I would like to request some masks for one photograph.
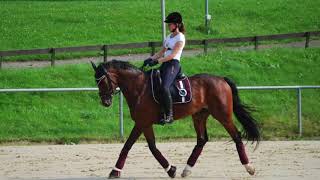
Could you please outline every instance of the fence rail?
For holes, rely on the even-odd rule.
[[[150,54],[155,54],[155,47],[162,47],[162,42],[142,42],[140,43],[117,44],[107,45],[99,45],[87,46],[73,47],[51,48],[40,49],[24,50],[16,50],[0,51],[0,69],[2,66],[2,62],[5,61],[5,57],[13,56],[26,55],[50,54],[51,58],[51,66],[55,66],[55,57],[56,53],[71,52],[96,51],[103,51],[104,61],[107,61],[108,51],[112,49],[140,48],[150,48],[151,50]],[[186,45],[203,45],[204,53],[207,53],[208,45],[211,44],[235,43],[244,42],[249,42],[254,43],[255,49],[259,49],[259,42],[269,40],[279,40],[297,38],[305,38],[305,48],[309,48],[310,38],[312,36],[320,36],[320,31],[312,31],[310,32],[306,32],[283,34],[269,35],[265,35],[248,37],[226,38],[203,39],[201,40],[188,40]]]
[[[238,89],[241,90],[296,90],[297,94],[297,106],[298,122],[299,136],[302,136],[303,131],[302,128],[302,97],[301,95],[302,89],[320,89],[320,85],[318,86],[239,86]],[[0,93],[12,93],[31,92],[69,92],[90,91],[98,91],[98,88],[26,88],[24,89],[0,89]],[[119,111],[120,137],[122,138],[124,137],[123,122],[123,97],[122,93],[120,93],[119,100]]]
[[[0,89],[0,93],[8,93],[25,92],[69,92],[86,91],[96,91],[99,89],[97,88],[22,88],[18,89]]]

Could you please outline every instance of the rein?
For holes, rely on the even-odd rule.
[[[118,87],[117,86],[114,90],[113,87],[112,83],[113,84],[117,84],[110,78],[110,76],[106,71],[106,74],[95,80],[97,81],[97,83],[98,87],[100,83],[107,78],[108,90],[108,92],[106,92],[112,96],[118,94],[120,92],[120,88]],[[100,97],[105,96],[107,95],[104,95],[100,93],[99,92]]]

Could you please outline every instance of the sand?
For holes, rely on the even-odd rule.
[[[256,173],[253,177],[249,175],[241,164],[233,142],[223,141],[207,143],[203,151],[188,180],[198,179],[202,180],[217,179],[320,179],[320,141],[265,141],[261,142],[257,150],[253,152],[254,146],[249,143],[246,145],[249,158],[256,169]],[[123,144],[82,144],[78,145],[54,145],[0,146],[0,179],[56,179],[60,180],[64,179],[81,180],[93,179],[97,180],[106,179],[109,173],[116,161]],[[123,170],[121,179],[170,179],[152,155],[148,148],[146,143],[136,143],[130,152]],[[196,142],[170,142],[168,143],[156,143],[159,150],[168,158],[169,162],[177,166],[177,174],[176,179],[182,179],[180,175],[191,152]]]

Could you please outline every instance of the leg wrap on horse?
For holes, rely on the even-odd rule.
[[[192,167],[194,166],[203,149],[203,148],[207,141],[207,140],[202,138],[197,140],[197,144],[194,148],[191,155],[190,156],[187,162],[188,165]]]
[[[122,169],[124,166],[128,153],[130,149],[128,150],[129,149],[125,149],[123,148],[120,154],[117,162],[115,167],[119,169]]]
[[[244,145],[241,139],[241,136],[237,136],[237,137],[233,139],[236,144],[236,146],[240,160],[243,165],[246,164],[250,163],[249,162],[248,158],[246,154]]]
[[[242,142],[241,143],[237,143],[236,146],[239,156],[240,160],[242,164],[248,164],[249,162],[248,158],[245,151],[245,148]]]
[[[163,168],[165,169],[169,167],[169,163],[166,159],[156,147],[155,143],[153,140],[152,142],[148,142],[148,145],[150,150],[154,156]]]
[[[124,166],[128,153],[132,147],[133,143],[128,141],[127,141],[122,149],[117,162],[115,167],[119,169],[122,169]]]

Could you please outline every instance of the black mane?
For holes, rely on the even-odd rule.
[[[115,60],[111,60],[113,61],[109,61],[101,64],[102,65],[107,69],[111,68],[118,69],[131,70],[139,72],[141,72],[141,70],[135,66],[129,63],[130,62]]]

